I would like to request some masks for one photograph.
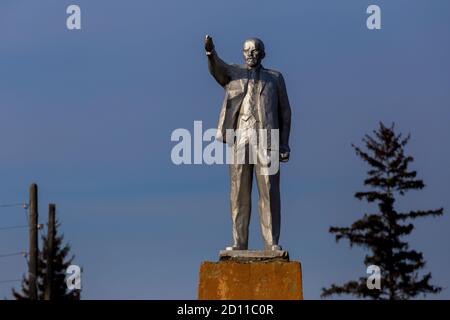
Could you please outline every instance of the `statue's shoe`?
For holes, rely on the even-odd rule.
[[[227,251],[243,250],[247,250],[248,249],[240,246],[229,246],[224,249]]]
[[[272,245],[271,247],[270,245],[270,250],[275,251],[281,251],[282,249],[282,247],[278,245]]]

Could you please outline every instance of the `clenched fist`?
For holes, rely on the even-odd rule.
[[[206,35],[205,40],[205,51],[208,52],[208,53],[213,51],[214,49],[214,44],[212,38],[208,35]]]
[[[291,152],[280,152],[280,162],[287,162],[289,161],[290,153]]]

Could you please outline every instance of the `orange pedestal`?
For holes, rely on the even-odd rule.
[[[269,261],[271,262],[262,261],[242,262],[234,261],[206,262],[201,263],[199,276],[198,299],[201,300],[303,300],[302,287],[302,280],[301,263],[293,261]]]

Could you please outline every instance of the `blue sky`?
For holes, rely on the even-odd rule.
[[[256,35],[265,41],[267,54],[264,66],[283,71],[293,112],[291,139],[291,161],[282,167],[282,232],[280,242],[303,267],[304,295],[306,299],[318,299],[322,287],[360,277],[365,274],[363,251],[343,243],[336,244],[328,229],[330,225],[347,225],[373,208],[357,200],[352,195],[361,189],[367,167],[354,153],[350,145],[378,126],[379,121],[395,122],[398,130],[413,135],[407,151],[415,157],[414,167],[428,186],[424,191],[410,194],[398,202],[399,209],[429,209],[443,206],[446,214],[440,218],[417,221],[415,230],[409,238],[412,247],[423,252],[434,282],[446,288],[450,287],[450,191],[450,147],[448,142],[450,110],[450,3],[444,0],[424,1],[362,1],[358,0],[272,1],[121,1],[2,0],[0,9],[0,204],[26,201],[29,183],[36,182],[40,185],[40,221],[45,224],[48,202],[55,202],[65,238],[71,243],[76,263],[83,267],[83,297],[94,299],[196,299],[198,268],[203,260],[215,261],[219,251],[231,242],[228,169],[225,165],[174,166],[170,158],[172,131],[177,128],[193,129],[193,120],[202,120],[204,128],[213,128],[217,122],[223,91],[208,74],[203,46],[205,32],[214,37],[217,50],[225,61],[240,63],[242,40]],[[0,231],[0,254],[27,249],[26,229]],[[0,259],[0,280],[20,278],[26,270],[25,260],[21,256]],[[74,3],[80,5],[82,12],[82,31],[66,30],[66,6]],[[382,30],[370,31],[366,28],[366,7],[376,3],[382,8]],[[25,224],[22,208],[0,208],[0,226]],[[252,218],[250,245],[254,248],[262,247],[257,215],[255,211]],[[0,297],[10,297],[11,284],[0,284]],[[450,292],[447,288],[435,298],[450,299]]]

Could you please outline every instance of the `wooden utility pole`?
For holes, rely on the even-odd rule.
[[[54,251],[54,247],[55,227],[56,221],[55,217],[56,213],[56,208],[55,204],[49,204],[48,220],[47,235],[47,255],[46,259],[47,263],[46,278],[45,292],[44,294],[45,300],[52,300],[53,296],[53,276],[54,271],[53,269]]]
[[[29,288],[29,299],[34,300],[38,299],[37,281],[38,269],[38,186],[34,183],[30,185],[29,196],[29,247],[28,275]]]

